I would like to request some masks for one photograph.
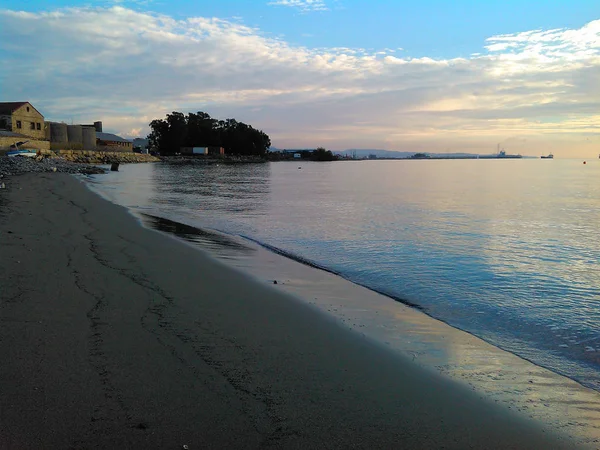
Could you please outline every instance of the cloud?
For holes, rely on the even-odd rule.
[[[116,6],[109,8],[73,8],[37,13],[0,10],[0,83],[5,101],[29,100],[50,119],[86,122],[103,120],[108,130],[129,135],[148,132],[148,122],[172,111],[204,111],[218,118],[234,117],[264,130],[278,147],[326,146],[333,149],[364,147],[409,150],[416,148],[485,151],[510,136],[527,137],[532,146],[519,152],[535,154],[552,143],[564,149],[552,148],[556,154],[596,154],[600,129],[600,21],[591,22],[579,29],[541,30],[490,37],[485,43],[489,48],[468,58],[440,59],[403,57],[389,49],[370,52],[363,49],[297,47],[240,23],[214,18],[194,17],[183,20]]]
[[[270,2],[269,1],[268,5],[277,6],[282,6],[291,7],[299,10],[303,12],[318,11],[325,11],[329,10],[329,9],[323,0],[274,0]]]

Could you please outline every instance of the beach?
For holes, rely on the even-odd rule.
[[[497,405],[462,385],[413,363],[411,360],[351,330],[298,297],[269,286],[185,244],[143,227],[128,211],[101,198],[70,174],[49,173],[12,176],[0,194],[0,345],[3,361],[0,373],[0,448],[236,448],[577,448],[572,441],[540,424]]]

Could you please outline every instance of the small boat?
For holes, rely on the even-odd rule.
[[[9,151],[5,154],[10,157],[20,156],[29,157],[33,157],[37,156],[37,151],[33,150],[25,149],[21,149],[23,150],[15,150]]]
[[[541,158],[542,159],[553,159],[553,154],[550,154],[546,156],[542,155]]]

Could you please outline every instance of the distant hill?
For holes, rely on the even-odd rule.
[[[402,158],[410,156],[416,152],[402,152],[386,150],[376,149],[349,149],[347,150],[337,151],[333,151],[334,154],[352,156],[353,156],[354,151],[357,158],[366,158],[370,155],[375,154],[379,158]],[[281,149],[274,147],[272,147],[268,150],[273,152],[282,151],[311,151],[315,148],[308,149],[304,148],[286,149]]]
[[[148,139],[140,138],[135,138],[132,140],[134,148],[135,147],[139,147],[143,149],[149,148],[148,147],[149,143]]]

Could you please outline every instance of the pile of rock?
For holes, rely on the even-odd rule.
[[[81,164],[70,162],[60,158],[32,158],[20,156],[10,157],[4,156],[0,158],[0,177],[4,177],[12,175],[35,172],[56,172],[76,174],[76,173],[85,174],[97,174],[106,173],[105,169],[96,166]]]
[[[148,154],[143,154],[128,152],[113,152],[91,151],[59,151],[58,156],[72,162],[92,164],[135,163],[158,162],[160,159]],[[56,155],[51,154],[46,156],[55,157]]]

